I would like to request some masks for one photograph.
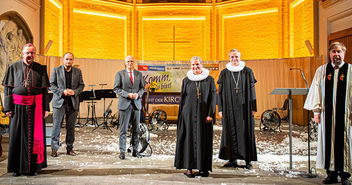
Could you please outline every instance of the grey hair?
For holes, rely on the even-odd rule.
[[[36,51],[36,47],[31,43],[27,43],[23,46],[22,51],[24,50],[24,49],[28,47],[33,47]]]
[[[343,52],[346,52],[346,48],[344,44],[341,42],[333,42],[329,47],[328,51],[330,52],[330,51],[338,46],[340,46]]]
[[[230,56],[230,53],[236,52],[237,54],[238,52],[241,57],[241,54],[239,50],[235,49],[231,49],[229,53]]]
[[[135,60],[135,58],[131,55],[129,55],[125,57],[125,61],[129,58],[133,58],[134,62]]]
[[[193,56],[190,60],[192,62],[196,60],[200,62],[201,63],[203,63],[201,57],[197,56]]]

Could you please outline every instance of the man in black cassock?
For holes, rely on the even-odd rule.
[[[218,81],[219,87],[219,98],[218,109],[220,117],[222,117],[222,133],[219,157],[220,159],[229,160],[223,167],[238,167],[237,159],[241,159],[246,161],[246,169],[252,169],[251,161],[257,161],[257,156],[254,132],[254,114],[257,112],[255,89],[256,80],[252,71],[250,68],[246,67],[244,62],[240,60],[241,55],[239,51],[233,48],[229,53],[230,62],[226,64],[226,68],[221,71]]]
[[[35,62],[36,49],[34,45],[29,43],[24,46],[22,52],[23,60],[14,63],[8,68],[2,83],[4,87],[4,110],[6,115],[10,117],[9,134],[8,172],[9,173],[13,172],[13,176],[26,175],[36,175],[37,171],[47,166],[46,156],[45,129],[45,125],[44,118],[48,115],[49,109],[48,92],[49,82],[46,67]]]
[[[203,177],[207,177],[212,169],[213,133],[213,123],[215,120],[216,94],[216,88],[213,77],[209,76],[209,71],[203,67],[201,57],[192,57],[191,62],[192,70],[188,71],[187,76],[183,79],[181,93],[181,97],[179,109],[177,128],[177,138],[175,160],[174,166],[178,169],[187,169],[185,175],[190,178],[199,175]],[[192,169],[199,169],[198,173],[192,173]]]

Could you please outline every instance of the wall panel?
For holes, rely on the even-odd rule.
[[[142,30],[141,30],[143,34],[142,39],[142,60],[164,60],[188,61],[191,57],[195,56],[199,56],[204,59],[206,56],[206,18],[202,16],[199,20],[190,18],[190,20],[158,20],[153,18],[142,21]]]
[[[44,34],[44,46],[46,46],[50,39],[53,42],[50,48],[46,54],[52,56],[61,56],[63,51],[62,52],[63,36],[63,6],[59,1],[55,0],[45,0],[45,13]]]
[[[301,68],[310,86],[316,70],[318,66],[322,65],[323,61],[323,57],[302,57],[304,58],[286,59],[246,60],[246,66],[252,68],[257,81],[256,86],[257,104],[258,110],[255,117],[259,119],[263,111],[277,107],[282,107],[283,103],[287,96],[283,95],[270,95],[273,89],[278,88],[305,88],[306,86],[299,70],[290,70],[290,68]],[[109,89],[113,89],[114,78],[117,71],[124,69],[124,63],[120,60],[85,59],[76,58],[75,63],[82,71],[83,75],[83,79],[86,85],[85,90],[91,90],[92,88],[87,85],[96,85],[94,89],[101,89],[100,84],[104,83],[108,84],[104,88]],[[293,119],[294,123],[305,124],[307,119],[307,111],[303,110],[303,104],[306,97],[302,95],[300,96],[293,96]],[[40,61],[45,60],[47,61],[48,69],[50,73],[54,67],[62,64],[60,57],[40,57]],[[177,119],[178,105],[171,105],[167,113],[172,118]],[[103,101],[98,101],[96,109],[98,118],[103,112]],[[81,115],[86,117],[87,111],[87,106],[86,102],[81,105]],[[225,66],[227,62],[219,61],[219,71],[226,67]],[[113,112],[117,112],[117,99],[113,99]],[[158,105],[150,106],[151,110],[155,109]],[[216,79],[219,77],[215,76],[213,77]],[[182,80],[183,76],[178,80]],[[107,100],[108,104],[111,100]]]

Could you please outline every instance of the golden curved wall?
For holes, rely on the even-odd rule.
[[[51,39],[54,43],[47,54],[56,56],[68,51],[73,51],[78,58],[124,59],[126,55],[134,55],[139,60],[165,60],[169,61],[176,60],[186,61],[196,54],[206,60],[227,60],[228,51],[233,48],[240,49],[243,60],[277,58],[300,57],[311,56],[305,44],[306,39],[314,45],[314,0],[237,0],[214,3],[200,3],[194,4],[190,3],[166,4],[161,3],[151,4],[126,3],[121,1],[95,0],[88,1],[80,0],[45,0],[45,20],[44,41],[43,46]],[[62,8],[55,6],[53,2],[61,2]]]
[[[61,56],[63,48],[62,49],[63,39],[63,6],[61,2],[57,0],[45,0],[45,23],[44,27],[45,31],[44,38],[44,44],[46,45],[49,41],[49,40],[53,41],[53,43],[50,48],[46,54],[46,55],[55,56]]]

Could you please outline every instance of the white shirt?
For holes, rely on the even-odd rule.
[[[134,75],[133,70],[131,71],[132,75],[133,83],[134,81]],[[130,72],[126,67],[126,69],[128,73],[129,78],[130,76]]]
[[[337,67],[341,68],[344,64],[346,62],[342,61],[340,65]],[[336,66],[331,62],[332,67],[334,68]]]

